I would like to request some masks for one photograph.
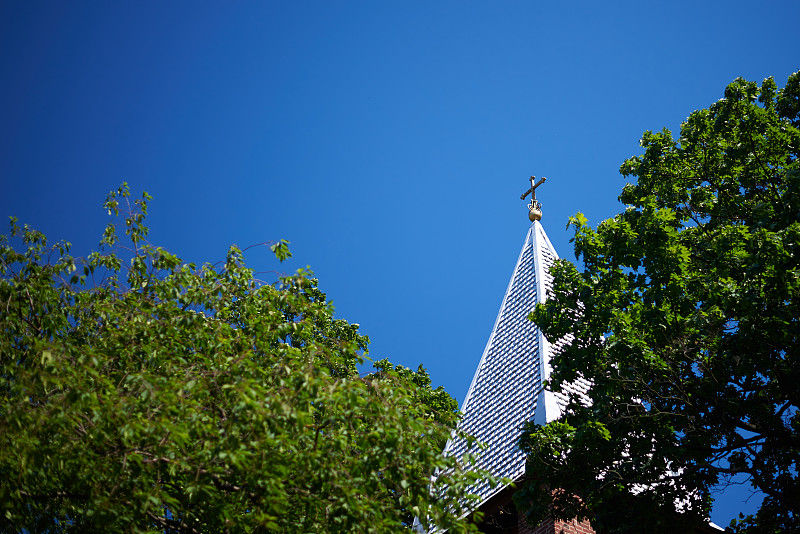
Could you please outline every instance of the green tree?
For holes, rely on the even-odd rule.
[[[12,220],[10,234],[0,239],[0,532],[181,532],[392,533],[408,529],[415,516],[456,532],[474,531],[474,526],[462,518],[466,489],[476,478],[459,459],[443,457],[442,448],[457,419],[455,401],[440,388],[432,389],[426,373],[380,363],[376,372],[362,378],[356,371],[368,342],[355,325],[333,317],[332,308],[307,271],[282,278],[274,284],[259,283],[234,245],[221,266],[183,264],[179,258],[146,242],[147,194],[132,204],[127,185],[108,197],[104,207],[123,220],[129,248],[121,247],[113,221],[105,231],[100,251],[81,261],[70,257],[68,242],[48,246],[44,235]],[[280,260],[290,255],[285,241],[271,247]]]
[[[592,381],[590,406],[574,398],[562,419],[545,427],[528,426],[520,442],[529,455],[529,483],[518,496],[534,521],[551,512],[560,517],[588,517],[601,532],[673,532],[707,518],[715,486],[742,476],[765,497],[756,515],[731,524],[732,530],[776,532],[800,531],[800,465],[800,207],[800,73],[793,73],[780,91],[771,77],[760,85],[738,78],[726,88],[723,99],[688,116],[677,139],[666,129],[659,133],[645,132],[641,140],[645,153],[624,162],[619,172],[636,180],[625,185],[619,198],[626,209],[593,230],[581,214],[571,217],[576,254],[583,263],[582,271],[565,260],[554,266],[554,297],[534,311],[531,317],[551,339],[566,338],[566,346],[553,360],[552,388],[584,376]]]

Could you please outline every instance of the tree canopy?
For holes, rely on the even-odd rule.
[[[105,200],[109,214],[124,220],[125,247],[113,221],[105,231],[100,250],[81,260],[69,256],[69,243],[50,245],[42,234],[12,219],[9,235],[0,238],[0,529],[4,532],[179,532],[393,533],[410,528],[414,517],[458,533],[476,529],[460,516],[470,501],[465,490],[480,474],[468,472],[460,459],[444,457],[442,447],[457,423],[457,404],[441,387],[434,389],[422,365],[416,372],[381,360],[372,374],[358,375],[368,341],[355,324],[333,317],[333,309],[307,270],[264,284],[245,265],[242,252],[233,245],[222,264],[195,266],[147,242],[147,193],[134,202],[126,185]],[[289,256],[284,241],[271,245],[279,260]]]
[[[582,377],[592,380],[589,406],[574,398],[563,418],[545,427],[528,426],[520,441],[529,456],[528,483],[518,496],[534,522],[551,512],[562,518],[586,517],[602,532],[649,531],[674,532],[707,519],[715,487],[744,479],[765,497],[756,514],[731,523],[733,530],[767,532],[800,531],[800,414],[800,140],[800,73],[793,73],[782,90],[769,77],[761,85],[738,78],[725,89],[724,97],[708,108],[693,112],[683,123],[677,140],[669,130],[643,133],[644,154],[624,161],[619,172],[632,180],[620,193],[624,211],[592,228],[581,213],[571,218],[576,255],[583,264],[581,269],[564,259],[555,265],[553,298],[535,309],[531,317],[551,339],[566,339],[566,347],[552,360],[551,388]]]

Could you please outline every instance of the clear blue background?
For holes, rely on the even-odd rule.
[[[371,355],[414,367],[423,362],[437,383],[462,401],[487,339],[528,225],[525,203],[519,200],[530,174],[549,177],[540,191],[548,234],[562,257],[574,258],[565,221],[579,210],[594,224],[620,210],[616,198],[624,182],[617,170],[624,159],[641,152],[638,142],[643,130],[677,129],[686,115],[721,98],[725,85],[738,76],[758,81],[773,74],[780,86],[800,65],[800,4],[796,1],[692,1],[660,2],[420,2],[0,2],[0,215],[16,215],[53,238],[72,241],[79,256],[95,248],[108,217],[100,207],[106,193],[125,181],[152,194],[151,241],[195,262],[221,260],[231,242],[243,246],[283,238],[292,241],[293,260],[279,267],[264,248],[251,250],[247,260],[257,271],[292,270],[310,265],[337,307],[337,315],[359,323],[372,340]],[[742,487],[726,491],[711,517],[724,527],[739,510],[752,510],[759,499]]]

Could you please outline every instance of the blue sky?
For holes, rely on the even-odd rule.
[[[100,206],[107,192],[127,180],[135,192],[151,192],[151,240],[193,262],[222,260],[229,244],[248,245],[281,238],[290,240],[294,258],[279,268],[264,249],[251,249],[247,262],[258,271],[312,267],[342,317],[359,324],[372,341],[371,355],[414,367],[423,362],[435,381],[462,401],[487,339],[528,226],[525,202],[518,200],[532,174],[549,178],[537,194],[544,205],[544,227],[562,257],[573,258],[566,218],[580,210],[595,224],[619,211],[620,163],[641,151],[637,143],[644,130],[676,129],[690,112],[720,99],[725,85],[738,76],[759,81],[772,74],[781,87],[800,63],[797,29],[800,7],[796,0],[753,2],[442,2],[0,2],[0,215],[15,215],[54,238],[71,240],[79,256],[95,248],[107,219]],[[711,518],[722,525],[754,503],[740,504],[741,492],[726,492]]]

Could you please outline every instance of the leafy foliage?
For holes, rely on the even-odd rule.
[[[588,517],[598,530],[610,532],[638,531],[673,532],[703,520],[709,512],[714,485],[744,476],[765,498],[757,515],[731,524],[732,530],[778,532],[800,530],[800,485],[797,480],[800,455],[800,214],[800,73],[794,73],[781,91],[770,77],[760,85],[739,78],[728,86],[723,99],[688,116],[677,139],[666,129],[659,133],[645,132],[641,141],[646,153],[623,162],[620,173],[637,180],[625,186],[619,199],[627,206],[623,212],[592,229],[580,213],[572,218],[576,254],[585,264],[581,271],[565,260],[554,266],[554,297],[531,315],[552,340],[569,336],[565,349],[553,359],[552,387],[582,376],[593,381],[590,407],[573,400],[563,419],[546,427],[528,426],[520,442],[529,455],[528,474],[532,481],[519,496],[534,520],[546,515],[552,488],[558,488],[552,511],[561,518]]]
[[[234,245],[221,266],[184,264],[177,256],[146,243],[147,194],[132,205],[125,185],[104,203],[110,214],[122,217],[130,248],[121,248],[113,222],[105,231],[101,250],[80,261],[70,257],[68,242],[49,246],[43,234],[12,221],[10,235],[0,237],[0,480],[0,530],[7,532],[202,532],[394,533],[409,528],[414,516],[455,532],[474,531],[474,525],[459,518],[470,501],[463,493],[479,474],[467,472],[458,459],[444,457],[440,450],[456,423],[456,402],[440,388],[433,390],[422,366],[416,372],[381,361],[376,372],[361,378],[356,370],[368,342],[355,325],[333,317],[332,308],[307,271],[281,278],[275,285],[258,282]],[[286,241],[271,245],[279,260],[290,256]]]

